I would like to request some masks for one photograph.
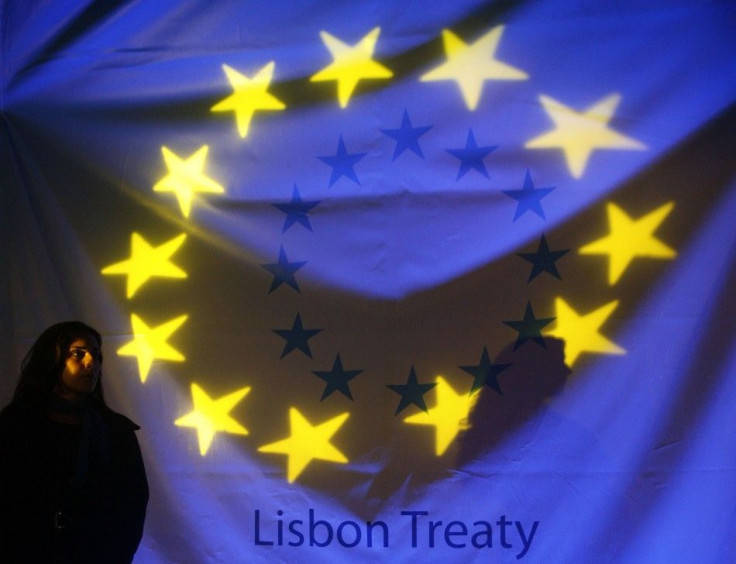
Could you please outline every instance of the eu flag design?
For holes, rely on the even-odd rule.
[[[0,2],[2,145],[2,257],[3,404],[12,396],[14,370],[39,330],[61,319],[80,318],[99,328],[105,340],[105,383],[108,402],[136,419],[152,492],[146,531],[135,562],[598,562],[724,562],[735,552],[736,446],[735,272],[736,160],[736,6],[729,1],[584,3],[559,0],[528,2],[225,2]]]

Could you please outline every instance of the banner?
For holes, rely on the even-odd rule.
[[[388,2],[233,2],[116,0],[109,2],[0,2],[2,182],[2,404],[9,402],[24,353],[44,328],[60,320],[80,319],[99,329],[104,339],[104,385],[108,404],[136,421],[152,494],[137,562],[673,562],[725,562],[736,552],[736,379],[736,174],[736,6],[729,2]]]

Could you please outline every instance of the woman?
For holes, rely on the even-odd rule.
[[[101,337],[96,330],[80,321],[55,324],[39,336],[21,364],[21,375],[11,403],[0,412],[0,558],[2,562],[127,563],[131,561],[141,539],[148,496],[147,480],[135,432],[139,427],[125,417],[108,408],[103,399]]]

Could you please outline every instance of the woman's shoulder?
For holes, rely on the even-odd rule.
[[[30,405],[24,404],[12,403],[4,407],[0,413],[0,442],[5,446],[12,444],[19,445],[25,445],[37,443],[43,439],[44,433],[44,421],[43,412]]]
[[[20,425],[24,425],[43,420],[44,412],[32,403],[20,402],[12,402],[0,410],[0,424],[4,427]]]
[[[124,415],[113,410],[108,407],[104,407],[101,411],[102,415],[106,422],[114,431],[125,432],[133,432],[139,430],[140,426]]]

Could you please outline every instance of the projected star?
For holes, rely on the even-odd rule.
[[[154,360],[163,360],[181,362],[185,360],[184,355],[167,343],[168,339],[178,330],[188,317],[187,315],[182,315],[155,327],[149,327],[137,314],[131,314],[131,321],[133,336],[132,340],[117,350],[118,356],[133,356],[137,358],[141,382],[145,383]]]
[[[486,384],[499,394],[503,395],[497,376],[511,365],[511,363],[505,363],[493,364],[486,347],[484,347],[478,365],[459,366],[461,369],[474,377],[474,381],[471,387],[470,394],[480,389]]]
[[[294,184],[292,198],[289,203],[277,203],[273,205],[286,214],[282,233],[284,233],[293,225],[297,223],[303,226],[311,232],[312,229],[308,214],[314,208],[322,202],[318,200],[308,201],[303,201],[297,188],[296,184]]]
[[[174,421],[176,426],[193,428],[197,430],[199,446],[201,456],[205,456],[209,449],[216,433],[221,432],[240,435],[248,435],[249,431],[229,415],[230,411],[250,392],[251,387],[245,387],[217,399],[212,399],[197,383],[191,383],[191,390],[193,407],[192,411]]]
[[[333,156],[329,156],[317,157],[323,162],[333,168],[329,184],[330,187],[336,183],[342,176],[345,176],[359,185],[360,183],[354,170],[353,166],[364,157],[368,153],[348,153],[343,140],[341,135],[338,143],[337,153]]]
[[[534,138],[526,143],[525,147],[531,149],[560,149],[564,152],[569,171],[575,179],[582,177],[589,159],[593,151],[601,149],[636,150],[646,149],[646,145],[632,138],[619,133],[608,126],[621,99],[620,94],[611,94],[582,112],[578,112],[547,96],[541,95],[540,102],[556,127],[551,131]]]
[[[435,453],[437,457],[442,455],[461,431],[468,428],[468,418],[479,397],[479,394],[459,394],[439,375],[436,384],[436,405],[425,412],[416,413],[403,420],[407,423],[411,424],[435,426],[436,431],[436,440]]]
[[[287,330],[283,329],[273,329],[274,333],[285,339],[286,342],[280,358],[283,358],[294,350],[299,350],[312,359],[312,354],[308,343],[309,339],[320,333],[323,329],[304,329],[301,318],[299,313],[297,313],[292,328]]]
[[[530,282],[545,271],[558,279],[562,279],[556,266],[556,261],[569,252],[569,249],[554,251],[550,251],[546,238],[542,233],[537,250],[535,253],[517,253],[517,255],[532,263],[532,268],[528,280]]]
[[[472,111],[477,108],[485,81],[490,80],[524,80],[528,78],[528,74],[496,59],[495,55],[505,26],[496,26],[470,45],[466,44],[450,30],[443,30],[442,35],[445,53],[447,61],[420,77],[421,82],[452,80],[457,82],[468,109]]]
[[[156,247],[149,244],[140,234],[133,232],[131,236],[131,254],[129,259],[110,265],[102,269],[101,273],[105,275],[127,274],[126,298],[131,299],[139,288],[145,284],[151,277],[161,277],[182,279],[187,277],[187,273],[169,260],[181,246],[186,238],[186,234],[182,234]]]
[[[247,77],[226,64],[221,65],[233,90],[232,94],[212,107],[211,112],[234,111],[236,114],[236,121],[239,134],[242,139],[248,135],[251,120],[255,112],[265,110],[275,111],[285,109],[286,105],[267,91],[273,78],[275,64],[273,60],[257,71],[253,78]]]
[[[423,159],[424,156],[418,141],[421,136],[431,129],[431,126],[413,127],[407,112],[405,108],[403,115],[401,125],[399,129],[381,129],[382,132],[396,141],[396,145],[392,160],[395,161],[404,151],[408,149]]]
[[[463,177],[470,169],[475,170],[487,178],[489,178],[483,159],[496,149],[499,146],[490,146],[478,147],[473,132],[470,128],[468,135],[465,148],[461,149],[447,149],[447,152],[453,155],[461,161],[456,181]]]
[[[503,193],[516,200],[518,203],[516,211],[512,221],[516,221],[520,217],[528,211],[531,211],[541,218],[547,220],[541,205],[541,200],[554,190],[554,187],[544,188],[535,188],[529,172],[527,169],[522,189],[512,190],[504,190]]]
[[[269,291],[271,293],[283,284],[286,284],[298,292],[300,292],[295,276],[296,272],[307,263],[307,261],[295,262],[289,262],[284,249],[280,245],[279,257],[277,263],[262,264],[261,266],[270,272],[274,277],[271,285]]]
[[[339,353],[337,355],[331,371],[313,371],[313,373],[327,383],[320,401],[323,400],[334,392],[338,391],[351,400],[354,400],[348,385],[348,382],[363,372],[363,370],[344,370]]]
[[[555,301],[556,324],[544,333],[564,340],[565,362],[571,368],[581,354],[586,352],[591,353],[615,355],[625,354],[626,350],[621,347],[601,334],[599,330],[619,305],[617,299],[589,313],[583,315],[579,314],[563,299],[558,297]]]
[[[674,202],[669,202],[638,219],[633,219],[619,207],[612,203],[607,204],[607,210],[610,233],[606,236],[582,247],[578,253],[585,255],[609,255],[609,270],[608,281],[611,286],[617,282],[634,259],[640,257],[645,258],[670,259],[675,257],[677,253],[673,249],[654,237],[654,233],[674,208]]]
[[[189,216],[193,199],[196,193],[224,193],[224,187],[203,173],[209,146],[204,145],[187,159],[182,159],[166,147],[162,147],[163,157],[169,173],[152,187],[155,192],[173,192],[176,196],[184,218]]]
[[[344,413],[332,418],[321,424],[313,425],[301,414],[297,408],[292,407],[289,411],[290,425],[290,436],[285,439],[259,447],[258,452],[285,454],[288,456],[287,473],[287,479],[290,484],[295,481],[312,460],[323,460],[338,463],[345,463],[349,461],[343,453],[334,446],[330,441],[333,436],[341,427],[349,417],[349,413]]]
[[[426,384],[419,384],[417,378],[414,367],[412,365],[407,383],[403,385],[388,385],[386,386],[401,396],[395,415],[399,413],[411,404],[415,405],[424,411],[428,411],[424,400],[423,395],[436,386],[436,383]]]
[[[553,321],[555,317],[536,319],[531,305],[528,301],[523,320],[517,321],[503,321],[504,324],[514,329],[519,333],[513,350],[517,349],[530,339],[542,347],[547,348],[540,330]]]
[[[346,108],[359,81],[369,79],[387,79],[393,76],[392,72],[383,65],[373,60],[373,56],[377,40],[380,33],[380,28],[376,27],[363,37],[359,42],[352,46],[345,43],[325,31],[320,31],[320,37],[333,58],[333,62],[309,78],[311,82],[334,81],[338,82],[338,100],[341,108]]]

